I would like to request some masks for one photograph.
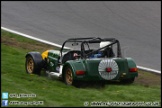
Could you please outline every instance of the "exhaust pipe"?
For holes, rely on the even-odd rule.
[[[47,76],[50,78],[61,78],[61,73],[53,72],[46,71]]]

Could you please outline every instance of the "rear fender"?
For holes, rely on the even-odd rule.
[[[133,59],[131,58],[126,58],[128,63],[128,67],[130,68],[137,67]]]
[[[129,69],[132,68],[137,68],[136,64],[132,58],[126,58],[128,63],[128,67]],[[137,77],[138,75],[138,69],[137,72],[131,72],[127,71],[130,73],[131,73],[131,77]]]
[[[77,60],[77,61],[71,60],[71,61],[68,61],[63,65],[63,69],[62,69],[62,75],[64,75],[65,70],[67,67],[70,67],[72,70],[74,80],[78,78],[78,76],[76,75],[76,72],[77,70],[82,70],[86,72],[86,70],[85,67],[82,61]],[[79,77],[84,77],[87,74],[85,73],[85,75],[82,76],[79,76]],[[64,77],[64,76],[63,76]]]

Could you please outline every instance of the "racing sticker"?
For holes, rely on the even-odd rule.
[[[100,61],[98,69],[99,73],[103,79],[108,80],[114,79],[117,75],[118,73],[118,66],[116,62],[112,59],[103,59],[105,60],[101,60],[101,63]]]

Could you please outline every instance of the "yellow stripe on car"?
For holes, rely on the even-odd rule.
[[[47,58],[49,50],[45,50],[47,51],[44,51],[41,55],[43,59]]]

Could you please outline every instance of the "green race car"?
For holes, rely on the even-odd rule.
[[[26,72],[30,74],[36,74],[40,75],[42,69],[45,70],[46,74],[52,77],[54,77],[59,78],[63,80],[65,84],[70,85],[72,85],[79,81],[108,81],[112,80],[113,81],[117,81],[133,83],[136,77],[138,76],[137,67],[134,61],[130,58],[126,58],[122,56],[121,51],[120,44],[118,40],[114,38],[104,38],[104,39],[97,37],[91,37],[89,38],[72,38],[65,41],[62,46],[60,50],[47,50],[42,53],[38,52],[30,52],[26,54],[26,61],[25,65],[26,69]],[[65,49],[65,44],[72,47],[69,49]]]

